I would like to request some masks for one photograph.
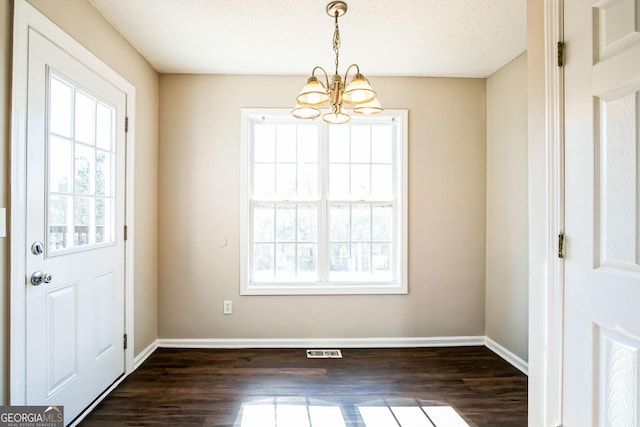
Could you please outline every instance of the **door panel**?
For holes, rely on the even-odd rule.
[[[566,234],[563,389],[563,426],[640,426],[640,311],[637,307],[640,296],[640,181],[640,113],[640,0],[566,0],[564,33],[567,52],[565,71],[565,230]]]
[[[46,294],[46,311],[48,315],[46,326],[46,346],[44,350],[48,355],[49,373],[49,380],[47,384],[47,396],[51,396],[78,376],[78,362],[79,358],[78,349],[79,338],[76,320],[79,314],[78,299],[78,282],[51,289]]]
[[[124,235],[115,231],[124,229],[125,147],[124,126],[126,95],[35,31],[29,29],[29,45],[27,143],[26,269],[29,275],[38,271],[50,275],[50,280],[32,283],[28,276],[26,286],[26,403],[30,405],[64,405],[65,423],[69,423],[124,373]],[[31,251],[34,242],[42,242],[43,252]]]

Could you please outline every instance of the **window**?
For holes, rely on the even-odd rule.
[[[347,125],[327,125],[321,121],[302,121],[292,118],[288,110],[264,110],[242,109],[241,286],[241,294],[363,294],[406,293],[406,231],[407,219],[406,200],[407,164],[406,111],[388,111],[372,117],[354,117]]]

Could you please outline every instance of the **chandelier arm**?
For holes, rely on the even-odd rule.
[[[312,71],[312,76],[315,77],[315,73],[318,69],[322,71],[324,73],[326,84],[326,89],[329,90],[328,74],[324,68],[320,66],[315,66]]]
[[[354,67],[356,68],[356,74],[360,74],[359,66],[358,65],[354,63],[349,66],[345,72],[344,81],[345,87],[348,83],[347,78],[350,70]]]

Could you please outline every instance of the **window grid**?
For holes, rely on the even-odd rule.
[[[81,247],[113,243],[114,199],[114,169],[115,151],[113,146],[114,128],[114,120],[112,108],[103,104],[100,100],[67,82],[62,78],[52,74],[49,79],[51,92],[49,102],[60,101],[60,93],[55,93],[57,87],[58,91],[62,88],[68,92],[66,112],[64,102],[55,109],[49,107],[48,147],[47,212],[48,223],[47,246],[49,252],[62,253]],[[65,187],[61,188],[61,182],[54,183],[51,174],[60,159],[53,159],[54,145],[64,144],[68,145],[66,176]],[[104,139],[98,141],[98,113],[100,108],[109,112],[108,147],[103,146]],[[88,175],[86,183],[81,182],[80,170],[83,157],[78,157],[82,151],[90,153],[87,167],[82,172]],[[90,132],[82,132],[77,125],[83,121],[78,121],[78,114],[83,115],[82,119],[90,121]],[[69,113],[66,118],[66,126],[60,127],[62,122],[59,114]],[[107,175],[102,177],[102,192],[98,188],[98,174]],[[55,221],[60,212],[66,217],[63,222]],[[101,169],[101,163],[107,159],[107,169]],[[82,108],[91,108],[89,116]],[[78,104],[85,100],[85,106]]]
[[[407,243],[400,241],[402,228],[399,216],[406,208],[399,209],[396,191],[407,189],[398,186],[399,168],[406,166],[406,157],[403,164],[398,163],[398,138],[400,134],[394,119],[353,124],[366,138],[357,142],[362,148],[356,157],[354,139],[358,137],[347,125],[347,157],[342,159],[332,158],[331,127],[313,122],[309,125],[295,125],[287,119],[270,115],[269,119],[253,116],[247,120],[248,162],[247,172],[249,201],[248,208],[249,221],[247,274],[244,289],[277,287],[338,286],[394,286],[406,288],[406,260],[399,259],[405,253],[399,249]],[[254,193],[254,185],[260,185],[254,167],[271,162],[275,171],[282,165],[292,166],[295,170],[294,182],[287,194],[278,190],[276,181],[270,196]],[[303,183],[301,165],[308,161],[308,157],[303,160],[300,128],[297,126],[316,126],[315,137],[318,144],[313,146],[317,152],[313,162],[317,179],[313,182],[318,198],[309,198],[301,187]],[[256,208],[267,204],[273,206],[275,219],[272,225],[273,242],[254,241],[257,225],[254,220]],[[256,158],[256,126],[272,125],[274,136],[272,162]],[[273,263],[269,267],[273,277],[269,281],[256,280],[256,248],[257,243],[270,245],[274,254]],[[345,241],[332,240],[330,226],[332,209],[337,206],[347,207],[349,232]],[[347,267],[349,277],[337,277],[332,270],[333,244],[345,244],[348,250],[345,256],[353,263],[360,263],[358,268]],[[294,210],[294,233],[288,241],[277,239],[279,206],[291,206]],[[302,206],[315,206],[316,212],[315,242],[303,241],[300,235],[301,211]],[[287,159],[277,151],[283,148],[278,141],[281,126],[296,126],[293,159]],[[349,167],[345,178],[348,189],[336,192],[331,183],[330,166],[339,164]],[[303,264],[309,261],[303,251],[307,244],[312,244],[315,250],[315,276],[312,281],[300,278],[300,273],[305,272]],[[354,235],[355,208],[366,210],[360,223],[366,228],[365,237]],[[389,191],[382,197],[374,186],[381,181],[378,176],[387,178]],[[365,172],[352,166],[363,166],[368,168],[360,186],[354,182],[354,174]],[[291,245],[288,250],[289,260],[278,258],[278,245]],[[278,272],[284,261],[294,274],[285,278],[279,277]],[[386,236],[382,238],[373,229],[384,223]],[[274,181],[283,178],[278,172],[274,172]],[[376,169],[376,165],[387,168]],[[363,250],[359,255],[358,248]],[[401,270],[401,262],[405,263]]]

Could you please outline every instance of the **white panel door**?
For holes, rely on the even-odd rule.
[[[602,426],[621,427],[640,427],[640,83],[640,0],[565,0],[565,40],[567,51],[565,71],[566,157],[566,228],[565,299],[563,425],[570,427]]]
[[[28,104],[27,125],[27,175],[26,332],[26,377],[27,405],[64,405],[65,423],[69,423],[124,372],[124,247],[123,234],[124,214],[125,94],[94,73],[34,30],[29,30]]]

